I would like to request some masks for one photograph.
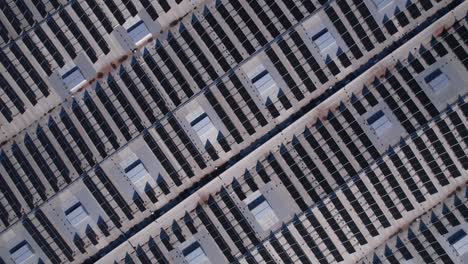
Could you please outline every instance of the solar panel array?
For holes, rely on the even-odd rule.
[[[468,161],[466,150],[467,140],[466,71],[468,67],[466,18],[448,12],[467,8],[461,1],[417,1],[398,6],[390,18],[379,13],[372,1],[343,0],[331,1],[265,1],[231,0],[204,4],[171,26],[158,38],[135,52],[107,75],[100,77],[88,88],[70,97],[3,143],[0,158],[0,239],[10,244],[0,257],[9,263],[8,250],[16,246],[11,234],[20,234],[40,259],[54,263],[108,260],[142,263],[181,261],[182,252],[190,241],[196,240],[208,256],[226,262],[279,262],[328,263],[361,258],[370,245],[388,236],[388,231],[407,220],[406,215],[417,215],[429,210],[431,200],[440,199],[458,185],[466,184]],[[144,8],[153,21],[179,3],[170,1],[86,1],[9,2],[2,6],[1,45],[1,77],[0,112],[6,126],[28,109],[41,108],[41,100],[57,92],[49,87],[49,76],[82,53],[93,63],[110,52],[109,37],[115,26],[124,24]],[[263,230],[244,200],[258,192],[263,195],[280,221],[268,232]],[[218,136],[204,144],[185,118],[195,104],[200,106],[218,131]],[[249,77],[250,65],[262,64],[279,89],[278,96],[264,102]],[[152,178],[140,190],[125,174],[119,162],[134,152]],[[339,47],[336,57],[322,56],[310,30],[312,21],[321,21]],[[436,94],[423,79],[440,68],[452,83],[451,97]],[[379,110],[398,134],[379,139],[367,120]],[[75,200],[84,205],[85,225],[78,227],[68,222],[64,213]],[[184,209],[184,216],[167,220],[170,209],[182,205],[193,192],[205,201]],[[364,71],[388,55],[393,59],[373,72],[364,72],[369,80],[363,85],[351,85]],[[206,194],[202,188],[229,176],[231,166],[238,166],[236,178],[219,184]],[[438,257],[456,262],[452,255],[434,247],[434,252],[420,255],[425,260]],[[397,48],[410,40],[415,48],[401,53]],[[438,18],[451,26],[440,29],[430,23]],[[431,244],[433,235],[424,226],[420,231]],[[133,238],[149,228],[151,237]],[[383,256],[377,254],[364,258],[375,262]],[[409,229],[407,236],[421,237]],[[430,34],[420,32],[427,27],[432,28]],[[420,244],[412,244],[419,253]],[[456,202],[465,204],[466,197]]]

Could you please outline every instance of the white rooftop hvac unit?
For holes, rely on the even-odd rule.
[[[218,134],[218,129],[216,128],[206,112],[198,105],[190,114],[186,116],[187,121],[189,122],[191,126],[198,136],[203,144],[206,144],[207,141],[216,142]]]
[[[23,241],[20,243],[12,249],[10,251],[11,257],[14,263],[19,264],[24,263],[34,256],[34,254],[31,247],[30,246],[26,241]]]
[[[428,75],[424,78],[426,83],[430,86],[435,93],[441,92],[442,91],[449,87],[450,83],[450,82],[447,76],[439,69],[437,69]]]
[[[390,121],[387,116],[382,112],[384,111],[379,111],[367,119],[368,124],[369,124],[378,136],[382,136],[388,128],[390,128],[392,125]]]
[[[148,36],[152,34],[151,33],[148,29],[144,22],[141,20],[140,20],[127,29],[127,31],[130,37],[135,44],[137,44],[142,40]]]
[[[194,243],[186,248],[183,252],[185,260],[190,264],[209,264],[211,263],[208,258],[207,256],[198,243]]]
[[[453,234],[447,239],[448,241],[454,248],[460,256],[463,255],[468,252],[468,237],[466,233],[463,229],[460,229]]]
[[[244,199],[244,202],[247,204],[248,208],[254,216],[257,222],[258,222],[264,231],[268,230],[279,221],[275,213],[268,202],[262,194],[258,190]]]
[[[323,29],[316,33],[312,38],[312,40],[318,47],[322,56],[326,58],[327,57],[333,58],[336,54],[338,49],[338,46],[334,37],[328,30],[327,28],[323,28]]]
[[[140,181],[149,175],[149,174],[142,162],[139,160],[137,160],[131,164],[125,169],[125,173],[132,182],[134,184],[138,183]]]
[[[73,92],[74,90],[86,82],[85,78],[77,66],[76,68],[76,66],[67,72],[62,76],[62,80],[64,81],[66,87]]]
[[[265,103],[269,98],[273,102],[277,101],[278,92],[279,94],[279,89],[275,81],[269,72],[265,68],[262,64],[258,65],[258,66],[248,73],[249,78],[251,79],[252,83],[259,93]]]
[[[66,214],[67,219],[73,226],[77,226],[84,220],[88,217],[88,214],[84,207],[82,206],[80,202],[78,202],[65,211],[65,216]]]
[[[382,10],[383,9],[389,5],[394,1],[391,0],[373,0],[373,1],[376,6],[378,10]]]

